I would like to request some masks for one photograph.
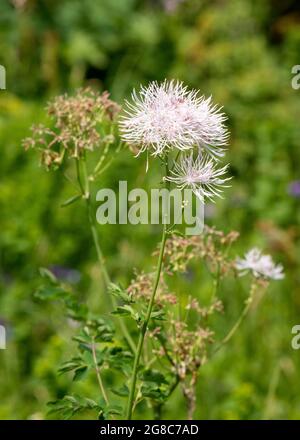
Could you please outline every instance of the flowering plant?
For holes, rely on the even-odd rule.
[[[201,235],[184,236],[162,218],[162,235],[160,243],[153,255],[157,260],[155,270],[147,272],[134,269],[129,286],[124,287],[111,278],[100,243],[91,193],[91,186],[110,165],[121,148],[127,146],[138,156],[144,152],[153,157],[154,167],[156,162],[163,164],[165,170],[161,179],[167,190],[173,184],[179,189],[190,188],[202,202],[220,197],[230,177],[226,176],[228,165],[220,165],[228,140],[228,132],[225,126],[226,117],[212,101],[199,96],[197,91],[191,91],[179,81],[165,81],[160,84],[155,82],[132,93],[132,98],[121,116],[119,106],[109,99],[107,92],[101,95],[91,90],[81,90],[73,97],[57,97],[48,107],[49,116],[54,120],[54,128],[42,126],[33,129],[33,136],[24,141],[25,148],[36,148],[41,152],[42,162],[47,168],[63,168],[64,160],[74,162],[75,182],[77,192],[64,206],[82,200],[86,203],[89,224],[110,303],[102,316],[97,316],[83,304],[77,302],[70,286],[62,283],[48,270],[42,269],[43,283],[36,293],[39,299],[59,299],[64,303],[67,315],[80,325],[74,339],[78,345],[78,353],[60,367],[60,373],[73,372],[73,380],[82,380],[87,373],[94,373],[99,387],[100,398],[96,401],[87,396],[71,395],[50,403],[50,412],[64,418],[70,418],[84,411],[94,411],[99,419],[108,419],[118,417],[132,419],[144,401],[152,408],[154,418],[162,418],[164,407],[176,388],[180,388],[187,405],[187,417],[192,420],[197,404],[197,382],[202,366],[213,358],[214,354],[229,342],[253,306],[254,302],[265,290],[271,280],[278,280],[284,277],[282,267],[274,264],[270,256],[264,255],[257,249],[250,250],[242,260],[231,255],[231,249],[240,234],[234,231],[227,233],[205,226]],[[215,339],[212,316],[226,312],[219,296],[220,286],[225,277],[236,279],[250,273],[249,288],[244,307],[235,323],[220,341]],[[191,266],[200,262],[204,263],[212,277],[212,293],[208,303],[188,295],[178,297],[172,290],[170,281],[188,274]],[[95,169],[88,169],[87,158],[89,154],[99,155]]]

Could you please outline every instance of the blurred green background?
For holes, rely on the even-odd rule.
[[[54,268],[61,277],[73,283],[80,297],[96,311],[101,311],[101,297],[98,286],[100,276],[86,220],[84,207],[77,205],[62,209],[60,204],[73,193],[59,172],[47,172],[39,166],[37,154],[23,152],[20,140],[29,135],[29,126],[44,119],[44,105],[51,96],[88,84],[111,92],[112,98],[120,102],[138,85],[154,79],[177,78],[213,97],[214,101],[222,105],[229,118],[231,137],[228,159],[234,179],[223,200],[207,208],[207,223],[228,231],[235,229],[242,233],[235,252],[241,256],[249,247],[257,244],[285,266],[285,281],[273,283],[257,309],[234,337],[229,346],[203,367],[200,374],[196,418],[223,419],[300,418],[300,352],[291,349],[291,327],[300,323],[299,220],[300,186],[300,91],[291,87],[291,67],[300,63],[300,9],[297,0],[143,0],[2,0],[0,20],[0,62],[7,70],[7,90],[0,92],[0,208],[0,320],[7,330],[7,350],[0,350],[0,419],[46,418],[46,402],[74,391],[70,377],[57,376],[57,368],[75,350],[70,338],[74,330],[57,305],[40,303],[32,295],[39,282],[38,267]],[[153,261],[151,254],[159,237],[159,228],[123,225],[98,227],[112,276],[126,284],[131,278],[134,268],[151,268]],[[128,179],[130,187],[154,185],[160,170],[152,162],[150,171],[146,176],[144,158],[135,159],[127,150],[102,177],[97,186],[115,187],[118,181]],[[222,337],[239,314],[246,296],[230,282],[220,290],[226,313],[216,330],[216,337]],[[212,282],[200,266],[189,278],[188,291],[201,298]],[[178,392],[167,406],[165,417],[177,419],[186,417],[183,402]],[[96,394],[94,377],[75,386],[88,397]],[[139,417],[151,417],[145,408]]]

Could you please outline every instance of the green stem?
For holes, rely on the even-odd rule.
[[[95,223],[91,201],[90,192],[90,187],[85,160],[83,158],[82,163],[82,179],[83,177],[82,187],[84,191],[83,196],[85,198],[87,206],[89,223],[98,259],[102,273],[106,288],[111,282],[106,266],[104,257],[100,246],[99,239]]]
[[[217,273],[213,282],[213,293],[211,298],[211,302],[212,304],[217,295],[220,283],[220,278],[221,272],[220,267],[220,263],[218,263],[217,266]]]
[[[180,378],[178,374],[177,373],[174,381],[169,390],[168,394],[168,398],[170,397],[177,387],[180,382]]]
[[[126,415],[127,420],[131,420],[132,416],[132,409],[134,400],[138,369],[143,346],[146,333],[150,319],[157,289],[159,283],[162,266],[165,244],[167,235],[166,232],[166,223],[163,229],[160,251],[157,268],[155,282],[153,288],[144,323],[143,323],[139,337],[134,363],[129,397],[128,401],[127,416]]]
[[[89,223],[99,263],[106,289],[111,282],[111,280],[107,270],[105,260],[101,248],[100,244],[97,230],[94,217],[90,196],[90,185],[86,167],[86,163],[84,159],[81,159],[82,167],[82,173],[81,173],[79,161],[80,159],[76,160],[77,177],[83,196],[86,201],[87,206]],[[136,347],[132,338],[125,324],[119,316],[117,319],[121,330],[129,346],[134,354],[136,351]],[[115,300],[112,296],[110,297],[113,308],[116,308]]]
[[[173,367],[175,366],[175,364],[173,360],[168,351],[167,347],[165,343],[164,337],[158,334],[157,337],[157,338],[161,345],[164,351],[166,358]]]
[[[251,307],[252,301],[250,300],[249,299],[241,314],[238,319],[234,325],[225,337],[224,337],[219,346],[217,346],[213,353],[214,354],[220,350],[220,348],[229,342],[230,338],[231,339],[238,329],[247,315]]]
[[[248,302],[242,312],[239,318],[235,324],[227,335],[222,341],[221,344],[226,344],[233,336],[237,330],[240,326],[246,316],[247,315],[251,305],[251,302]]]
[[[102,380],[100,370],[97,359],[95,343],[95,342],[93,337],[92,350],[93,360],[94,362],[96,373],[97,378],[100,390],[106,404],[107,406],[109,403],[108,399]]]
[[[154,413],[154,419],[157,420],[161,420],[162,418],[162,414],[166,401],[165,401],[161,403],[160,403],[155,407],[153,407]],[[180,382],[180,378],[179,378],[178,374],[176,374],[175,379],[169,390],[167,395],[168,399],[170,398],[172,394],[175,390]]]
[[[139,337],[137,348],[134,361],[133,370],[130,387],[126,417],[127,420],[131,420],[132,416],[133,408],[135,397],[135,392],[137,380],[137,375],[141,356],[145,337],[150,319],[160,278],[162,267],[165,246],[167,235],[167,221],[163,218],[163,229],[159,256],[158,260],[155,280],[150,300],[148,306],[144,323],[143,323]],[[169,171],[168,159],[168,155],[165,159],[166,171],[166,177]],[[169,187],[169,182],[165,182],[168,189]]]

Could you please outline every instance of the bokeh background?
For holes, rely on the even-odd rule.
[[[30,125],[44,120],[44,105],[53,96],[90,83],[101,90],[109,90],[113,99],[122,102],[132,88],[154,79],[177,78],[213,97],[226,110],[231,136],[228,158],[234,178],[225,198],[207,209],[207,223],[227,231],[234,229],[242,234],[234,252],[240,255],[253,245],[261,247],[285,266],[286,278],[281,282],[274,282],[266,295],[228,346],[202,368],[199,381],[197,418],[222,419],[300,418],[300,352],[291,348],[291,327],[300,323],[299,222],[300,182],[300,91],[291,88],[292,66],[300,63],[300,18],[299,1],[293,0],[78,0],[2,0],[0,19],[0,62],[7,70],[7,89],[0,92],[0,207],[0,321],[8,330],[7,350],[0,350],[0,419],[46,418],[46,402],[70,393],[74,388],[70,377],[57,376],[57,368],[75,350],[69,339],[74,330],[57,305],[38,302],[32,295],[39,282],[38,267],[52,268],[62,278],[74,284],[80,298],[96,311],[101,311],[101,297],[98,286],[99,273],[83,207],[76,204],[62,210],[60,204],[72,194],[69,186],[58,172],[47,172],[38,165],[38,157],[33,153],[24,153],[20,141],[28,135]],[[153,261],[151,254],[159,237],[159,229],[124,225],[99,228],[112,276],[126,284],[130,279],[134,268],[151,268]],[[134,159],[130,151],[125,151],[98,183],[113,188],[120,179],[128,179],[132,187],[153,185],[157,177],[154,164],[146,176],[144,159]],[[240,289],[225,283],[220,292],[227,315],[217,324],[216,337],[222,337],[239,314],[246,296]],[[209,291],[211,281],[202,267],[197,267],[184,282],[189,292],[200,297]],[[184,405],[178,392],[167,406],[166,418],[185,418]],[[96,392],[94,377],[74,386],[80,392],[92,398]],[[139,417],[150,417],[145,407]]]

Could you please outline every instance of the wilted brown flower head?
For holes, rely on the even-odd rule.
[[[86,150],[93,150],[101,145],[102,142],[106,142],[108,136],[111,136],[111,130],[105,130],[109,127],[111,127],[121,108],[116,103],[109,99],[109,93],[105,92],[101,94],[89,88],[78,90],[74,96],[62,95],[55,98],[47,105],[47,112],[52,121],[49,127],[42,125],[32,127],[32,137],[26,138],[23,142],[25,149],[36,148],[41,151],[41,161],[47,168],[60,165],[66,153],[71,157],[79,157]]]
[[[223,304],[218,300],[212,301],[210,305],[206,307],[202,306],[196,298],[190,298],[186,308],[187,314],[178,319],[177,314],[171,308],[166,317],[166,325],[163,323],[160,327],[156,327],[152,333],[152,337],[158,340],[161,345],[160,349],[153,351],[159,356],[165,356],[171,364],[171,368],[180,383],[182,390],[187,402],[189,419],[192,419],[195,408],[196,400],[196,386],[200,367],[206,362],[208,345],[214,342],[214,333],[207,325],[207,318],[214,313],[218,313],[223,311]],[[196,319],[192,323],[186,317],[193,309]]]
[[[200,305],[199,301],[195,298],[191,298],[188,303],[186,307],[186,310],[193,310],[197,313],[199,317],[203,318],[207,318],[208,317],[216,312],[223,312],[223,304],[220,300],[216,299],[207,307],[204,307]]]
[[[139,273],[135,271],[135,275],[127,289],[127,291],[135,302],[141,300],[146,303],[148,302],[152,294],[154,274],[141,272]],[[177,303],[177,299],[175,295],[169,291],[168,286],[161,275],[161,278],[155,301],[157,306],[161,306],[165,304],[175,305]]]
[[[166,243],[165,257],[164,266],[165,264],[165,269],[169,274],[173,274],[175,272],[186,272],[189,261],[197,259],[205,259],[209,267],[212,272],[220,271],[220,275],[227,273],[230,269],[234,267],[234,261],[229,258],[228,252],[233,242],[237,240],[239,233],[235,231],[232,231],[226,234],[224,232],[205,226],[203,233],[199,235],[184,237],[174,234],[169,237]]]
[[[198,370],[201,365],[206,361],[206,350],[207,344],[212,342],[213,333],[208,329],[203,328],[199,326],[199,327],[193,330],[189,330],[187,325],[185,322],[173,320],[171,323],[173,331],[169,335],[169,345],[173,354],[175,355],[176,370],[181,379],[185,379],[186,376],[193,373]]]

